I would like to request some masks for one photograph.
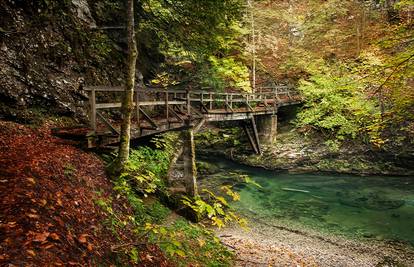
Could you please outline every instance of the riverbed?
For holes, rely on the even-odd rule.
[[[248,167],[224,160],[208,158],[204,160],[215,166],[215,173],[208,175],[204,181],[222,180],[226,184],[226,176],[232,177],[233,173],[247,174],[260,185],[236,183],[235,188],[241,196],[240,201],[233,203],[234,209],[250,221],[250,231],[246,232],[236,226],[219,231],[218,235],[222,237],[223,242],[233,249],[243,250],[252,256],[240,266],[252,265],[279,266],[292,264],[307,266],[392,266],[398,264],[414,267],[414,177],[397,177],[375,176],[365,177],[349,175],[327,174],[293,174]],[[290,261],[275,262],[286,256]],[[244,245],[251,247],[252,251],[245,250]],[[308,264],[303,265],[302,261]]]

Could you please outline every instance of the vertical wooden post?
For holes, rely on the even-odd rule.
[[[186,104],[187,112],[188,116],[190,116],[191,106],[190,91],[188,89],[186,92]]]
[[[202,111],[202,107],[204,106],[204,94],[205,93],[201,92],[200,100],[201,100],[200,110]]]
[[[140,126],[140,113],[139,96],[139,91],[137,88],[136,93],[136,112],[137,126],[137,130],[139,134],[140,135],[141,135]]]
[[[169,123],[169,102],[168,95],[168,91],[166,91],[165,94],[165,111],[167,123]]]
[[[90,118],[91,128],[92,128],[94,133],[96,133],[96,127],[97,129],[96,120],[96,95],[95,90],[93,87],[92,89],[89,93],[90,111]]]
[[[209,95],[210,100],[209,105],[210,110],[212,110],[213,106],[213,97],[211,92]]]

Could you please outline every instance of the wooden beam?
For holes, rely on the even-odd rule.
[[[183,122],[184,122],[184,119],[179,115],[177,115],[179,114],[175,112],[173,108],[169,107],[171,113],[175,116],[180,120]]]
[[[186,96],[186,107],[188,116],[190,116],[191,101],[190,97],[190,93],[187,89]]]
[[[254,116],[252,116],[251,119],[252,127],[254,135],[254,138],[257,146],[258,154],[262,154],[262,151],[261,150],[259,137],[256,125]]]
[[[96,104],[96,109],[102,109],[119,108],[121,107],[121,103],[98,103],[100,104]],[[161,105],[165,105],[165,101],[146,101],[144,102],[139,102],[139,106],[150,106]],[[183,101],[169,101],[169,105],[177,105],[184,104],[187,102]],[[135,103],[134,104],[135,106]]]
[[[243,128],[248,138],[248,140],[252,148],[256,154],[259,154],[259,152],[254,141],[252,136],[250,132],[246,123],[243,123]]]
[[[110,122],[105,119],[103,115],[99,112],[96,113],[97,115],[104,123],[110,130],[113,134],[115,134],[119,136],[120,134],[111,124]]]
[[[198,117],[203,117],[203,114],[200,112],[195,108],[191,106],[190,107],[190,113],[192,109],[194,112],[194,114],[195,112]]]
[[[169,122],[169,106],[168,91],[166,91],[165,94],[165,111],[167,122]]]
[[[247,101],[245,103],[249,110],[250,109],[253,113],[254,110]]]
[[[227,111],[227,108],[230,109],[230,110],[233,114],[234,111],[232,107],[226,102],[225,101],[226,109]]]
[[[94,133],[96,133],[96,108],[97,110],[96,103],[96,97],[95,90],[91,90],[89,93],[90,114],[91,129],[92,128]]]
[[[194,129],[193,129],[196,134],[198,131],[199,131],[206,121],[205,118],[202,118],[198,124],[196,125],[195,125]]]
[[[137,129],[137,131],[141,136],[141,129],[140,125],[141,127],[140,120],[140,105],[139,96],[139,92],[135,92],[136,96],[136,100],[135,104],[136,110]]]
[[[145,119],[156,129],[158,129],[158,125],[156,124],[154,120],[151,119],[149,115],[145,113],[145,111],[141,108],[139,108],[139,111],[143,114],[144,118]]]
[[[207,107],[202,103],[200,103],[201,107],[202,110],[203,108],[205,112],[208,113],[209,113],[209,111]]]

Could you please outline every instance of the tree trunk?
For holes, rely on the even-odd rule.
[[[131,119],[133,107],[133,97],[135,84],[136,62],[138,55],[135,36],[134,21],[134,4],[133,0],[127,0],[127,25],[128,45],[127,68],[127,78],[125,90],[121,108],[122,116],[119,151],[115,169],[116,172],[120,172],[125,166],[129,158],[130,138]]]

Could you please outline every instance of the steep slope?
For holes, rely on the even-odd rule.
[[[122,251],[117,251],[114,247],[140,242],[139,266],[171,266],[157,246],[147,243],[146,238],[140,237],[126,226],[117,231],[105,224],[112,217],[98,205],[97,201],[104,199],[114,199],[109,205],[123,221],[133,212],[125,199],[115,197],[116,193],[112,191],[112,184],[106,175],[103,163],[98,157],[74,147],[72,143],[50,136],[50,125],[45,125],[38,129],[33,129],[14,123],[0,122],[0,256],[0,266],[95,266],[100,265],[109,266],[115,263],[127,265],[136,265],[133,260]]]

